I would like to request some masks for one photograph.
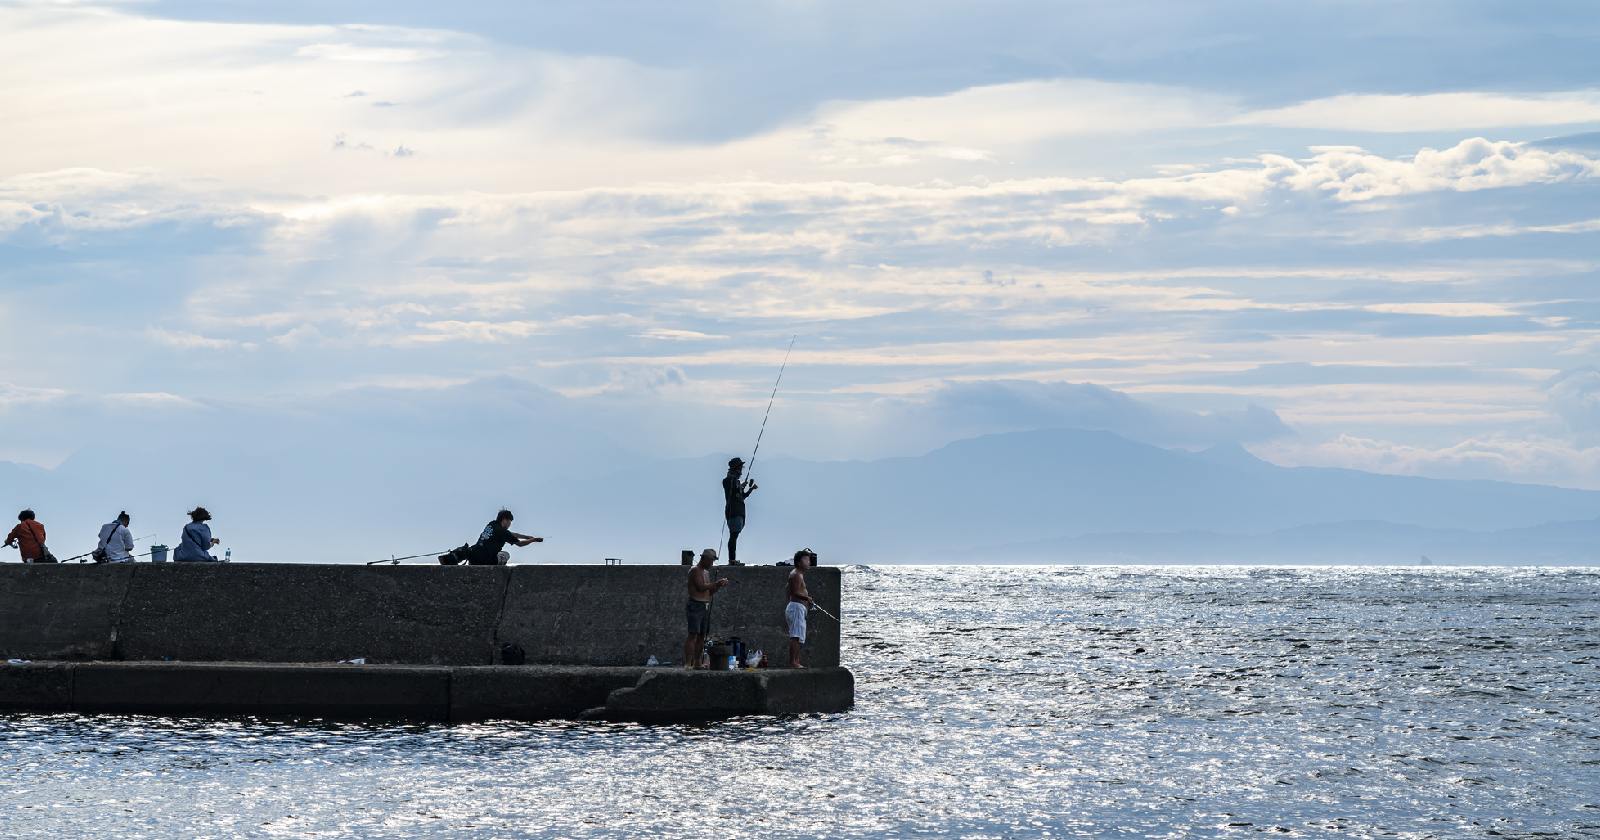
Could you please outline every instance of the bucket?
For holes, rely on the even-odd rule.
[[[691,566],[695,564],[695,555],[692,549],[681,550],[681,565],[686,566]]]
[[[730,646],[726,644],[712,645],[709,651],[710,670],[717,671],[729,671],[729,662],[732,652]]]
[[[169,548],[164,545],[153,545],[150,549],[150,556],[151,562],[167,562],[168,558],[167,553]]]

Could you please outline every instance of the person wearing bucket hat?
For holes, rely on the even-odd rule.
[[[174,552],[173,557],[174,562],[216,562],[216,558],[208,552],[221,542],[212,536],[208,523],[211,519],[211,514],[203,507],[197,507],[188,513],[192,521],[183,528],[178,546]]]
[[[744,465],[742,458],[734,457],[728,463],[728,471],[721,483],[725,498],[725,515],[729,536],[727,545],[728,549],[728,565],[744,565],[737,560],[737,540],[745,525],[746,519],[745,500],[759,487],[751,480],[740,481]]]

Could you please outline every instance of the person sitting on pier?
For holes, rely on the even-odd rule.
[[[9,533],[4,543],[5,547],[15,547],[19,549],[23,563],[54,562],[46,548],[46,531],[42,523],[38,522],[34,510],[24,509],[18,515],[18,523]]]
[[[746,521],[745,501],[758,487],[752,479],[741,482],[740,478],[745,464],[741,458],[735,457],[728,462],[728,471],[721,483],[725,498],[725,517],[729,535],[728,541],[729,565],[742,565],[737,559],[737,543]]]
[[[208,524],[212,517],[204,507],[197,507],[189,513],[192,521],[184,527],[178,545],[173,554],[173,561],[178,562],[216,562],[217,558],[209,553],[211,548],[220,544],[220,540],[213,537]]]
[[[698,563],[691,571],[688,577],[688,600],[686,611],[688,633],[684,651],[686,668],[698,668],[702,651],[710,631],[711,600],[713,595],[729,584],[727,579],[711,581],[710,570],[718,558],[716,550],[708,548],[702,552]]]
[[[118,517],[100,529],[97,547],[93,555],[95,562],[118,563],[131,562],[133,558],[134,543],[129,530],[131,519],[127,511],[119,512]]]
[[[788,576],[787,589],[788,602],[785,609],[785,615],[789,638],[789,668],[803,668],[801,661],[801,650],[807,635],[807,612],[815,604],[806,587],[803,573],[813,565],[816,555],[808,549],[801,549],[793,556],[793,569]]]
[[[498,512],[496,519],[486,525],[468,557],[468,565],[502,565],[510,558],[503,550],[507,544],[513,544],[521,548],[536,542],[543,542],[543,538],[519,534],[509,530],[514,517],[511,511],[503,509]]]

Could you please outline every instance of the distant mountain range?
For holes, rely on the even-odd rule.
[[[918,457],[826,462],[779,459],[759,462],[742,557],[769,563],[806,544],[830,562],[1420,562],[1600,563],[1600,492],[1486,481],[1453,481],[1267,464],[1237,446],[1190,453],[1133,442],[1108,432],[1061,429],[993,435],[959,441]],[[518,560],[675,562],[679,549],[716,545],[721,521],[720,480],[727,455],[673,460],[631,459],[567,428],[535,442],[513,437],[443,441],[406,427],[366,427],[356,434],[320,423],[300,432],[209,437],[203,444],[130,442],[83,451],[54,471],[0,463],[0,499],[40,507],[59,555],[89,548],[96,526],[124,507],[135,513],[134,533],[174,544],[186,507],[203,501],[217,513],[216,530],[240,559],[350,562],[445,548],[469,540],[501,503],[518,510],[517,528],[550,537],[547,545],[522,551]]]
[[[1502,482],[1437,480],[1336,469],[1277,467],[1233,446],[1194,453],[1135,443],[1103,431],[1051,430],[986,436],[958,442],[920,457],[861,462],[775,461],[758,467],[763,488],[751,500],[751,537],[760,543],[832,545],[854,562],[1109,562],[1412,562],[1428,551],[1437,562],[1593,562],[1599,558],[1586,534],[1596,534],[1600,493]],[[628,521],[662,523],[715,511],[715,459],[653,464],[575,490],[574,506],[609,494],[611,508]]]

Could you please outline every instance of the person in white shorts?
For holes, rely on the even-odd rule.
[[[794,554],[794,567],[789,576],[787,593],[788,601],[785,610],[789,638],[789,668],[802,668],[801,659],[801,649],[807,634],[807,612],[814,604],[813,599],[808,594],[804,577],[804,572],[811,567],[815,554],[804,548]]]

